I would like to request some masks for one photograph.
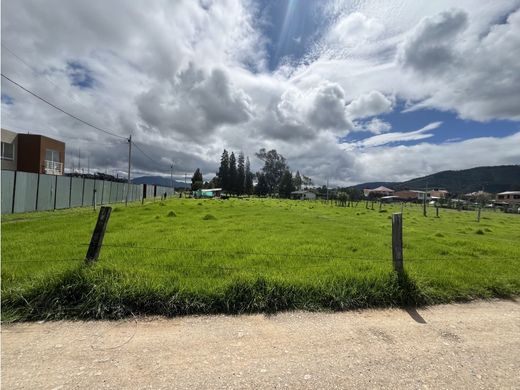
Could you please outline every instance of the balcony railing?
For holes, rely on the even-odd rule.
[[[45,172],[46,174],[57,175],[63,175],[63,163],[47,160],[45,160]]]

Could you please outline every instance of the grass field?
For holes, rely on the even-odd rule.
[[[483,212],[481,222],[477,224],[475,213],[441,209],[437,219],[433,208],[425,219],[419,206],[404,207],[403,234],[406,276],[398,279],[392,271],[391,252],[391,213],[399,211],[401,206],[386,206],[382,212],[365,208],[365,204],[344,208],[320,203],[263,199],[200,200],[192,199],[172,199],[164,202],[114,206],[99,261],[92,266],[84,265],[83,260],[97,216],[91,208],[4,216],[2,222],[2,317],[3,321],[69,318],[116,318],[133,314],[233,313],[298,309],[318,310],[325,309],[339,310],[366,307],[437,303],[489,297],[520,295],[520,216],[489,211]]]

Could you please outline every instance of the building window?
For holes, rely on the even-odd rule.
[[[513,195],[513,198],[516,199],[520,199],[520,195]]]
[[[60,155],[58,151],[47,149],[46,151],[45,160],[55,162],[60,162]]]
[[[498,197],[496,198],[500,199],[504,199],[504,195],[498,195]]]
[[[11,143],[1,142],[1,158],[3,159],[10,160],[14,160],[14,145]]]

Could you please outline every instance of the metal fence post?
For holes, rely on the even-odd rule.
[[[111,207],[102,206],[100,210],[95,228],[93,232],[88,250],[85,259],[85,263],[90,264],[98,259],[102,244],[111,211]]]
[[[404,272],[403,261],[402,234],[402,213],[394,213],[392,216],[392,245],[393,265],[394,271],[400,274]]]

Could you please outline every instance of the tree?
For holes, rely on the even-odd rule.
[[[244,194],[245,184],[245,160],[244,155],[241,151],[239,154],[238,160],[238,164],[237,173],[235,184],[235,190],[238,195],[240,195]]]
[[[237,172],[236,159],[234,153],[235,152],[231,152],[229,159],[228,186],[228,190],[233,193],[236,194],[236,188]]]
[[[278,154],[276,150],[267,151],[263,147],[257,154],[256,152],[256,157],[263,161],[264,161],[264,167],[262,169],[268,189],[269,193],[273,194],[277,191],[282,177],[285,171],[289,169],[285,159],[282,155]]]
[[[303,175],[302,184],[307,188],[313,185],[312,180],[310,177]]]
[[[229,190],[229,157],[228,152],[224,149],[223,153],[222,153],[220,166],[217,175],[219,179],[219,184],[225,192]]]
[[[302,183],[302,179],[300,175],[299,171],[297,171],[295,176],[294,179],[294,186],[296,190],[301,190]]]
[[[191,189],[192,191],[196,191],[202,188],[203,186],[203,177],[201,172],[199,168],[197,168],[193,175],[191,180],[192,184],[191,185]]]
[[[254,190],[253,186],[253,182],[254,174],[251,172],[250,165],[249,157],[247,157],[245,165],[245,193],[249,195],[252,195]]]
[[[279,196],[285,198],[290,198],[291,194],[294,190],[293,178],[292,174],[289,170],[285,170],[282,176],[279,186]]]
[[[259,172],[256,174],[258,181],[255,190],[256,195],[263,196],[267,195],[269,191],[269,190],[265,176],[265,174]]]

